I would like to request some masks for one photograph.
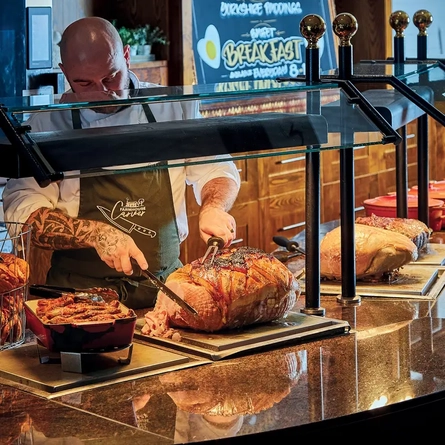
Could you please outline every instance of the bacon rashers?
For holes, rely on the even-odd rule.
[[[40,299],[37,304],[36,314],[44,324],[55,324],[95,322],[107,321],[130,317],[134,316],[134,311],[130,309],[128,313],[124,313],[121,308],[119,301],[115,300],[108,303],[85,299],[84,297],[79,298],[74,294],[67,293],[60,297],[55,299]]]

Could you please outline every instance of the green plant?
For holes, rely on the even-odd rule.
[[[117,30],[119,35],[120,36],[124,46],[127,45],[132,46],[140,44],[138,40],[139,36],[139,30],[123,26],[119,27],[117,26],[117,22],[116,20],[112,20],[113,27],[114,25]]]
[[[137,40],[137,44],[140,45],[144,45],[148,44],[147,41],[147,36],[146,27],[144,26],[140,26],[134,29],[135,40],[136,39]]]
[[[124,45],[128,45],[132,46],[137,45],[152,45],[156,43],[165,45],[169,44],[169,43],[165,34],[159,27],[153,27],[150,25],[145,25],[139,26],[135,28],[129,28],[124,26],[118,27],[117,25],[117,21],[113,19],[112,23],[116,28],[121,38]]]
[[[147,24],[142,28],[145,28],[146,44],[152,45],[153,44],[157,43],[165,45],[168,45],[169,43],[165,34],[159,27],[151,27],[153,26]]]
[[[122,40],[124,46],[126,45],[133,46],[138,44],[137,35],[133,29],[124,27],[120,27],[119,29],[118,27],[118,32]]]

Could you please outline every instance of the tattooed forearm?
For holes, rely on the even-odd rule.
[[[32,243],[41,248],[56,250],[87,248],[94,248],[100,257],[109,267],[128,274],[133,273],[130,258],[134,258],[142,269],[146,269],[148,264],[143,253],[137,246],[132,238],[127,234],[104,222],[73,218],[58,210],[53,210],[45,208],[41,208],[32,213],[27,221],[32,227]]]
[[[45,208],[40,208],[31,214],[27,221],[32,227],[32,242],[37,246],[43,248],[56,250],[67,249],[73,249],[89,247],[93,247],[99,223],[94,221],[72,218],[61,211]]]
[[[216,207],[228,212],[233,205],[238,193],[238,188],[234,180],[230,178],[222,178],[215,178],[210,181],[203,187],[201,195],[202,203],[202,208],[208,207]]]
[[[94,245],[98,253],[101,258],[114,255],[118,249],[125,249],[129,248],[132,242],[130,237],[122,232],[109,226],[104,226],[101,231],[96,230],[92,235],[90,239]]]

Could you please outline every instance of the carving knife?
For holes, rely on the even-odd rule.
[[[157,289],[161,291],[169,298],[176,303],[182,308],[186,311],[194,316],[198,316],[198,312],[191,306],[175,293],[151,272],[147,269],[148,270],[142,270],[133,258],[131,261],[133,268],[137,275],[142,276],[148,279]],[[145,285],[136,281],[134,284]]]

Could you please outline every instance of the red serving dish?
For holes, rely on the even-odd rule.
[[[428,188],[428,192],[429,198],[437,199],[441,200],[445,200],[445,181],[435,181],[437,182],[433,182],[429,183]],[[414,186],[410,189],[408,193],[411,195],[418,195],[418,186]]]
[[[363,203],[367,217],[373,214],[384,217],[397,217],[397,199],[395,194],[391,194],[365,200]],[[428,203],[429,209],[429,227],[434,231],[441,231],[445,208],[443,200],[434,199],[430,198]],[[408,218],[414,219],[418,219],[418,196],[413,194],[408,194],[407,198],[408,206]]]
[[[119,303],[120,310],[129,316],[123,318],[109,321],[99,322],[89,322],[74,324],[67,323],[63,324],[51,324],[45,323],[36,315],[38,300],[25,301],[25,308],[27,327],[35,334],[38,339],[48,350],[56,352],[83,352],[103,350],[110,350],[126,346],[131,344],[133,339],[137,317],[134,311]]]

